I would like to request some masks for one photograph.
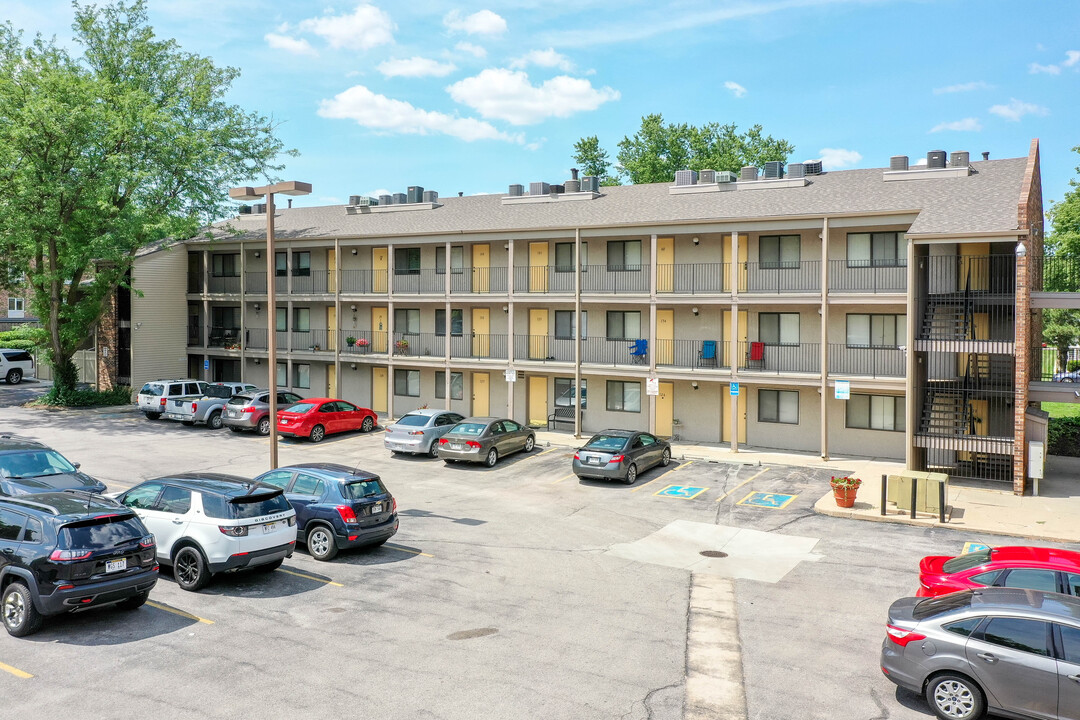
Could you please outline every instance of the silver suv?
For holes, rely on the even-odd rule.
[[[192,379],[181,379],[179,380],[158,380],[145,383],[137,395],[137,407],[149,420],[158,420],[166,410],[167,403],[171,400],[187,396],[200,396],[204,393],[208,383]]]
[[[935,715],[945,720],[977,720],[989,710],[1009,717],[1060,720],[1080,720],[1080,598],[1017,588],[987,588],[927,598],[903,598],[889,608],[887,630],[881,653],[881,670],[895,684],[924,695]]]
[[[223,424],[235,432],[241,432],[245,430],[254,430],[260,435],[269,435],[271,427],[269,413],[269,391],[254,389],[238,393],[227,401],[221,419]],[[291,392],[277,391],[277,407],[282,410],[301,401],[301,397]]]

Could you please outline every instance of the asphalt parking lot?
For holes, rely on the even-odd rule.
[[[572,450],[556,446],[506,458],[492,469],[389,454],[378,432],[330,437],[320,445],[283,439],[280,463],[337,461],[379,473],[398,501],[401,529],[389,544],[374,550],[344,551],[331,563],[316,562],[301,548],[275,573],[221,575],[202,593],[183,592],[164,571],[147,605],[135,612],[100,610],[48,620],[44,631],[21,641],[0,634],[0,690],[6,717],[52,717],[55,707],[81,707],[80,716],[273,717],[347,713],[364,717],[439,718],[682,718],[687,661],[688,598],[695,573],[718,573],[733,576],[748,718],[929,718],[922,700],[898,690],[880,674],[877,661],[888,604],[915,589],[917,560],[925,554],[959,553],[965,541],[1003,544],[1001,538],[815,516],[811,506],[827,489],[828,471],[678,461],[644,474],[634,486],[576,479],[569,471]],[[0,429],[40,438],[117,491],[168,472],[205,470],[252,476],[266,469],[267,439],[148,420],[127,410],[49,412],[8,406],[0,408]],[[713,528],[728,528],[729,546],[707,541]],[[799,542],[809,553],[770,549],[773,543]],[[722,551],[728,559],[701,559],[700,551]]]

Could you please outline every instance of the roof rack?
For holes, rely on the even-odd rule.
[[[61,513],[54,507],[46,504],[11,496],[0,497],[0,501],[12,503],[28,507],[32,507],[47,511],[48,512],[53,515],[60,515]]]

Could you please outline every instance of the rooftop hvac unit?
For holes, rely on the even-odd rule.
[[[738,181],[738,177],[733,171],[718,171],[716,174],[716,182],[721,183],[732,183]]]
[[[377,199],[367,196],[350,196],[350,205],[364,207],[368,207],[377,206],[379,203]]]
[[[576,179],[571,179],[564,182],[565,193],[576,193],[580,191],[581,187],[581,181]]]
[[[684,186],[693,185],[698,183],[699,175],[697,171],[687,169],[675,171],[675,186]]]
[[[595,193],[599,192],[599,178],[595,176],[584,176],[581,182],[581,190],[585,192],[590,192]]]
[[[388,194],[378,195],[378,205],[389,205],[393,204],[393,197]]]
[[[968,167],[970,163],[970,159],[969,152],[965,151],[955,151],[950,154],[950,159],[949,164],[953,167]]]
[[[406,193],[393,193],[393,204],[406,204],[408,201],[408,197]]]
[[[530,185],[530,195],[534,196],[545,195],[549,194],[551,190],[549,183],[545,182],[532,182]]]
[[[438,192],[429,190],[427,191],[423,191],[422,196],[422,201],[426,203],[436,203],[438,200]]]
[[[349,205],[354,206],[359,205],[361,196],[357,195],[351,195],[349,198]]]
[[[423,196],[424,188],[420,186],[408,186],[407,191],[407,203],[419,203],[423,201]]]
[[[257,203],[252,206],[252,212],[255,214],[266,214],[267,210],[267,206],[266,203]]]
[[[780,179],[784,177],[784,162],[780,161],[767,161],[764,165],[764,172],[763,177],[766,179]]]
[[[812,160],[810,161],[804,161],[805,171],[806,175],[819,175],[823,173],[822,160]]]
[[[249,205],[241,205],[238,209],[238,214],[242,215],[251,214],[252,212],[252,207]]]
[[[787,173],[789,178],[804,178],[806,173],[805,170],[805,165],[802,163],[792,163],[787,166]]]
[[[565,192],[565,186],[561,184],[550,185],[550,194],[561,194]]]
[[[758,168],[755,166],[746,166],[741,169],[740,178],[741,181],[756,181],[758,178]]]
[[[905,155],[899,155],[890,157],[890,171],[905,171],[909,169],[909,158]]]
[[[926,156],[928,169],[942,169],[946,167],[946,152],[942,150],[929,151]]]
[[[510,184],[508,191],[508,195],[512,197],[518,197],[523,195],[524,189],[523,185],[519,184]]]
[[[699,182],[703,184],[711,184],[716,182],[716,170],[704,169],[699,172]]]

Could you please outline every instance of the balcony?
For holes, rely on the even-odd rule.
[[[293,351],[306,352],[333,352],[336,348],[330,344],[331,334],[327,329],[310,329],[302,331],[293,330],[290,335],[290,342],[289,349]]]
[[[392,278],[392,289],[395,294],[436,294],[441,295],[445,293],[445,274],[437,273],[434,268],[423,268],[406,272],[402,271],[396,272]]]
[[[632,366],[649,366],[648,354],[650,350],[647,345],[638,345],[644,340],[624,339],[610,339],[602,337],[591,337],[581,339],[581,363],[586,364],[613,366],[621,365]]]
[[[341,292],[347,294],[387,294],[389,285],[388,278],[388,270],[352,269],[341,270]]]
[[[858,376],[876,378],[906,378],[906,351],[895,347],[867,347],[849,346],[845,344],[829,344],[829,375]]]
[[[829,283],[830,292],[839,294],[850,293],[870,294],[887,293],[907,293],[907,267],[906,260],[902,259],[890,265],[864,263],[842,259],[828,261]]]
[[[514,339],[514,360],[548,362],[573,363],[575,351],[574,346],[575,340],[570,338],[562,338],[543,335],[517,335]],[[583,346],[587,341],[583,339]]]
[[[506,267],[479,267],[469,269],[451,270],[451,294],[505,294],[508,290],[507,280],[508,272]],[[444,274],[440,273],[438,277],[443,278]]]
[[[241,279],[240,275],[209,275],[208,280],[207,289],[210,294],[239,294],[241,291]]]
[[[819,293],[821,287],[820,276],[821,262],[812,260],[810,261],[784,262],[771,263],[746,262],[740,270],[740,292],[754,294]]]
[[[187,338],[187,346],[201,346],[203,341],[202,336],[202,326],[199,324],[189,324]]]
[[[239,327],[216,326],[211,326],[208,341],[208,347],[215,348],[222,348],[240,350],[240,333],[241,331]]]
[[[727,351],[731,343],[715,340],[663,339],[657,340],[655,362],[657,367],[665,367],[699,369],[730,369],[730,359]]]
[[[458,359],[508,359],[508,336],[504,334],[480,334],[474,333],[470,335],[461,335],[451,336],[451,358]],[[445,336],[440,335],[438,340],[443,341]]]
[[[591,265],[582,267],[581,278],[581,293],[618,294],[648,293],[651,281],[649,265],[645,264],[615,266],[607,265]]]
[[[547,266],[515,266],[514,271],[514,279],[515,293],[542,293],[573,294],[575,289],[575,269],[571,266]]]
[[[374,354],[384,356],[388,354],[389,342],[388,333],[384,331],[362,331],[353,330],[349,331],[339,331],[340,346],[342,355],[363,355]]]
[[[445,336],[432,333],[410,333],[394,332],[393,337],[393,356],[407,357],[445,358]]]
[[[730,292],[730,263],[701,263],[697,264],[663,264],[657,266],[657,292],[663,294],[714,294]]]
[[[750,373],[775,374],[788,373],[808,373],[812,374],[820,372],[820,345],[816,343],[804,343],[787,345],[769,344],[757,342],[739,342],[736,358],[740,364],[740,369]]]
[[[294,274],[291,279],[291,294],[298,295],[331,294],[335,293],[333,271],[316,271],[312,270],[307,274]],[[286,279],[280,276],[275,282],[275,288],[288,287],[280,282]]]

